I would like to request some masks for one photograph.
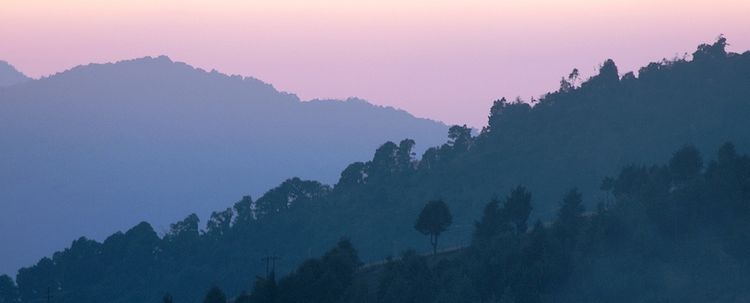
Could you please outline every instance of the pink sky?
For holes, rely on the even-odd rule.
[[[37,0],[3,0],[0,4],[0,57],[32,77],[39,77],[91,62],[107,62],[150,55],[165,55],[201,68],[255,77],[275,85],[278,89],[295,93],[303,99],[361,97],[374,103],[402,108],[419,116],[480,127],[484,125],[491,101],[504,96],[511,98],[519,95],[526,99],[557,88],[560,77],[576,66],[588,77],[606,57],[614,59],[622,72],[636,69],[650,62],[692,51],[699,43],[712,41],[720,32],[726,35],[733,51],[750,50],[750,0],[695,1],[691,0],[582,0],[406,1],[388,0],[370,1],[332,0],[328,1],[150,0],[73,0],[69,1]]]

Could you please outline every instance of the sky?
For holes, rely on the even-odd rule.
[[[0,57],[31,77],[42,77],[82,64],[93,62],[101,63],[146,56],[166,55],[197,67],[258,78],[303,99],[361,97],[373,103],[401,108],[421,117],[477,127],[485,125],[491,102],[501,97],[530,99],[557,88],[561,77],[577,67],[585,77],[594,74],[599,64],[608,58],[614,59],[622,74],[651,62],[692,52],[698,44],[713,41],[720,34],[727,36],[731,51],[743,52],[750,49],[750,0],[567,0],[419,1],[397,0],[262,1],[220,0],[0,0]]]

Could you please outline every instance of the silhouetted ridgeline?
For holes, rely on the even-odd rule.
[[[22,73],[18,71],[11,65],[4,61],[0,60],[0,87],[13,85],[22,83],[31,80],[31,79],[26,76]]]
[[[733,141],[739,150],[750,149],[750,53],[727,54],[722,38],[713,45],[701,45],[691,59],[652,63],[635,74],[619,76],[614,62],[606,61],[598,74],[578,87],[564,84],[561,89],[529,104],[499,101],[492,107],[488,127],[474,138],[466,127],[451,127],[447,144],[427,150],[418,162],[411,156],[412,140],[382,144],[370,162],[349,164],[334,187],[292,178],[256,200],[247,197],[225,210],[215,213],[201,232],[195,215],[175,224],[167,235],[160,238],[146,222],[99,243],[84,239],[76,240],[70,248],[19,272],[16,281],[23,302],[37,302],[51,284],[59,302],[153,302],[169,291],[177,302],[198,302],[210,285],[218,285],[233,298],[252,284],[254,275],[265,272],[260,259],[270,251],[283,255],[278,273],[287,273],[307,258],[320,255],[345,235],[360,252],[356,255],[346,241],[321,259],[306,262],[295,274],[270,287],[294,297],[317,298],[309,302],[325,302],[337,293],[354,302],[367,301],[356,295],[373,293],[347,284],[360,260],[376,260],[411,247],[427,250],[429,242],[410,228],[425,201],[440,199],[449,204],[454,223],[441,239],[442,246],[465,244],[474,235],[467,259],[432,267],[413,255],[393,264],[379,285],[373,300],[385,302],[456,302],[482,300],[502,302],[577,301],[656,301],[675,298],[700,302],[747,298],[739,286],[747,282],[747,240],[748,160],[727,145],[705,169],[694,148],[686,148],[675,154],[667,166],[643,167],[639,164],[667,162],[674,151],[689,143],[711,155],[726,141]],[[484,205],[494,196],[502,196],[521,183],[533,194],[533,218],[558,219],[549,229],[537,225],[528,233],[519,233],[520,226],[507,230],[501,204]],[[588,208],[598,210],[589,217],[581,217],[575,185],[579,187]],[[514,223],[527,222],[529,218],[512,218]],[[563,195],[566,207],[557,215]],[[600,201],[609,202],[596,209],[592,205]],[[619,176],[603,183],[605,176]]]
[[[102,240],[114,231],[125,229],[142,220],[148,221],[161,233],[172,223],[192,212],[204,217],[231,200],[246,194],[258,195],[291,176],[314,179],[331,184],[349,163],[366,159],[382,142],[410,137],[420,140],[420,150],[442,142],[447,126],[438,122],[416,118],[405,111],[373,105],[360,99],[300,101],[295,95],[282,92],[257,79],[204,71],[162,56],[82,66],[41,79],[0,88],[0,185],[0,229],[17,231],[0,233],[0,243],[17,243],[0,251],[0,273],[10,273],[68,244],[69,240],[81,236]],[[29,225],[26,217],[18,213],[33,214],[40,224]]]

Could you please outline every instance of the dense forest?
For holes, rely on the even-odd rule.
[[[230,207],[212,214],[202,229],[197,216],[192,214],[160,235],[146,222],[99,242],[83,238],[74,241],[70,247],[19,271],[15,279],[0,277],[0,293],[7,302],[44,302],[49,290],[56,302],[153,302],[162,300],[180,302],[201,302],[209,286],[217,286],[206,297],[207,302],[220,302],[228,297],[243,302],[340,302],[488,302],[671,301],[731,301],[746,298],[748,242],[749,159],[734,152],[750,147],[750,53],[726,53],[724,37],[714,43],[699,46],[690,59],[678,58],[650,64],[635,73],[620,75],[613,61],[604,61],[598,74],[579,85],[576,71],[561,81],[560,89],[537,100],[496,101],[490,111],[488,126],[475,137],[467,126],[452,126],[445,145],[429,149],[417,160],[412,151],[415,141],[387,142],[377,149],[371,161],[349,164],[334,187],[293,177],[255,200],[246,196]],[[440,239],[443,246],[468,246],[449,258],[430,259],[405,249],[427,251],[431,242],[410,227],[426,202],[437,199],[447,202],[453,223]],[[264,272],[263,257],[278,253],[278,284],[273,276],[255,279]],[[399,256],[370,275],[362,276],[359,265],[389,256]],[[706,165],[697,150],[719,155]],[[643,166],[669,160],[666,166]]]
[[[736,154],[734,144],[726,143],[720,149],[716,158],[705,165],[699,152],[694,146],[687,146],[675,152],[667,164],[649,166],[635,165],[625,166],[615,178],[606,178],[600,185],[612,198],[601,202],[592,210],[586,210],[580,191],[572,189],[562,196],[555,218],[548,225],[539,221],[528,227],[533,194],[521,186],[516,187],[503,199],[492,199],[475,225],[470,246],[445,255],[423,256],[410,251],[375,268],[364,267],[350,241],[344,239],[322,257],[306,261],[295,271],[277,281],[273,273],[257,279],[252,292],[234,298],[236,303],[347,302],[591,302],[747,302],[750,295],[750,232],[750,157]],[[204,303],[226,303],[227,299],[216,299],[221,289],[215,286],[204,299]]]

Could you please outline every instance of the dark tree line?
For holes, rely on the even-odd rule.
[[[602,64],[599,74],[581,82],[573,73],[567,78],[570,85],[527,102],[499,100],[491,107],[487,127],[475,136],[467,126],[451,126],[446,144],[428,149],[418,160],[412,152],[415,141],[388,142],[379,147],[370,161],[349,164],[334,187],[298,178],[288,179],[259,198],[243,197],[232,206],[215,212],[203,221],[191,214],[165,231],[156,231],[146,222],[124,232],[115,233],[102,242],[79,238],[66,248],[18,272],[14,279],[0,279],[1,298],[27,303],[42,302],[49,287],[58,303],[159,301],[169,291],[177,302],[198,302],[212,284],[222,287],[228,298],[236,298],[257,281],[253,277],[265,270],[260,260],[270,250],[284,253],[278,273],[288,273],[309,258],[323,254],[344,235],[359,249],[359,258],[369,263],[412,247],[421,252],[431,248],[420,233],[410,230],[425,202],[441,198],[452,213],[450,229],[439,234],[441,246],[473,245],[477,260],[486,255],[478,247],[509,246],[508,257],[492,257],[488,264],[517,266],[519,260],[536,265],[542,273],[505,271],[487,276],[490,281],[515,281],[517,275],[546,282],[503,284],[506,289],[482,288],[460,297],[507,301],[540,287],[548,294],[553,283],[584,283],[577,266],[561,266],[579,260],[578,255],[603,255],[611,249],[618,264],[590,257],[589,262],[610,264],[618,277],[635,277],[637,272],[657,269],[630,265],[629,248],[603,245],[619,234],[627,240],[655,237],[651,230],[681,238],[686,222],[709,222],[717,216],[741,214],[738,209],[706,207],[719,202],[738,203],[738,193],[719,189],[734,183],[707,178],[707,172],[726,178],[726,165],[707,163],[681,166],[684,160],[676,160],[673,169],[633,165],[625,168],[620,175],[601,181],[629,163],[658,163],[666,160],[671,152],[688,142],[698,149],[710,152],[729,139],[740,149],[750,148],[750,99],[750,52],[739,54],[725,52],[726,40],[722,38],[712,44],[698,46],[691,60],[680,58],[654,63],[622,77],[611,59]],[[445,278],[457,293],[467,290],[453,285],[485,283],[468,279],[473,270],[482,270],[482,266],[451,267],[446,265],[436,268],[428,262],[430,270],[458,273],[432,277],[434,284]],[[563,200],[570,204],[564,213],[576,213],[586,206],[591,214],[600,213],[596,203],[604,200],[602,216],[572,217],[537,230],[536,220],[553,221]],[[518,251],[529,250],[532,233],[540,240],[538,253],[558,261],[551,262],[520,259]],[[729,219],[714,223],[738,227],[726,237],[742,237],[742,223]],[[693,185],[709,186],[701,178],[717,183],[711,190],[717,202],[706,202],[707,192]],[[406,272],[421,267],[416,264],[393,267]],[[663,259],[665,252],[637,249]],[[642,280],[633,278],[632,284],[652,288]],[[604,240],[580,235],[599,232]],[[691,150],[674,159],[691,158]],[[739,243],[728,251],[743,251]],[[587,242],[591,251],[577,248]],[[632,228],[644,230],[632,237]],[[640,203],[620,203],[630,198]],[[708,229],[701,237],[713,237]],[[566,193],[576,185],[580,190]],[[501,197],[487,205],[491,197]],[[384,288],[383,293],[398,293]],[[686,201],[685,205],[670,200]]]
[[[605,190],[613,194],[613,202],[600,201],[594,210],[587,212],[582,194],[576,189],[569,190],[559,201],[559,208],[554,219],[547,223],[539,221],[528,227],[532,195],[524,186],[515,187],[504,200],[491,199],[474,228],[471,245],[463,249],[440,255],[430,254],[422,255],[410,250],[384,264],[362,267],[357,254],[349,241],[343,240],[321,258],[308,260],[290,275],[279,280],[259,278],[250,294],[239,297],[233,302],[252,303],[295,302],[402,302],[406,303],[459,302],[654,302],[667,301],[690,302],[742,302],[750,299],[746,285],[750,280],[750,195],[750,157],[737,154],[732,143],[725,143],[715,158],[706,165],[696,147],[687,146],[674,153],[667,164],[650,166],[625,166],[615,178],[607,178]],[[423,222],[428,234],[444,230],[448,212],[443,201],[429,201],[417,219],[417,227]],[[227,303],[226,298],[216,302],[213,288],[206,297],[204,303]]]

